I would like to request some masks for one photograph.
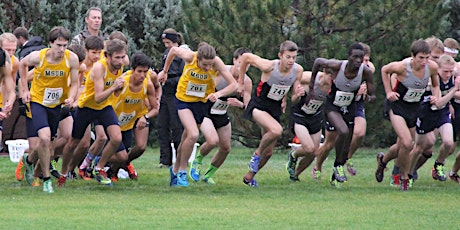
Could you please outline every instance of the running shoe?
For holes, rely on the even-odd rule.
[[[377,161],[377,169],[375,173],[375,177],[377,181],[379,183],[383,181],[384,175],[384,171],[386,168],[386,164],[384,163],[383,162],[384,153],[380,152],[379,152],[376,157]]]
[[[340,166],[333,167],[333,174],[335,178],[338,182],[342,183],[347,181],[346,174],[345,176],[344,170],[342,165],[338,165]]]
[[[337,188],[341,188],[342,187],[342,183],[335,179],[335,177],[333,173],[330,180],[331,187],[332,186]]]
[[[414,170],[412,174],[412,178],[414,181],[418,179],[418,171],[416,170]]]
[[[54,193],[54,190],[52,186],[52,182],[50,178],[49,180],[45,181],[44,180],[43,187],[43,191],[47,193]]]
[[[217,183],[210,177],[208,178],[203,178],[202,181],[211,185],[215,185]]]
[[[94,172],[93,172],[97,181],[102,184],[105,185],[111,185],[111,180],[112,179],[108,178],[106,171],[103,169],[98,170],[94,169]]]
[[[290,181],[295,182],[300,182],[300,178],[299,180],[298,176],[291,176],[289,177]]]
[[[400,185],[400,191],[408,191],[409,189],[409,179],[401,179],[400,182],[401,182]]]
[[[447,178],[445,173],[444,172],[444,165],[440,164],[439,164],[434,167],[433,167],[431,171],[432,175],[432,177],[434,180],[445,181]]]
[[[177,187],[178,185],[177,183],[178,179],[177,175],[173,173],[173,166],[171,166],[169,167],[170,175],[170,186],[173,187]]]
[[[291,150],[288,154],[288,161],[286,165],[286,169],[289,174],[291,181],[295,176],[295,171],[297,163],[297,158],[296,158],[293,156],[292,155],[293,151]]]
[[[177,175],[177,185],[183,187],[188,187],[188,183],[187,174],[186,170],[180,170]]]
[[[71,180],[75,180],[79,178],[78,177],[74,170],[70,171],[67,173],[67,179]]]
[[[260,155],[257,155],[253,154],[249,163],[249,171],[250,169],[253,173],[257,173],[259,168],[260,159],[261,159]]]
[[[24,166],[23,160],[22,159],[18,161],[17,167],[15,172],[15,176],[18,181],[22,181],[24,178],[25,169],[27,169]]]
[[[57,169],[56,164],[57,166],[57,161],[53,159],[52,161],[51,159],[50,166],[50,173],[53,177],[58,178],[59,178],[60,174]]]
[[[65,184],[67,178],[63,175],[59,175],[61,176],[58,178],[58,187],[63,187]]]
[[[126,166],[129,177],[133,180],[137,180],[138,178],[138,176],[137,172],[134,167],[130,162],[127,166]]]
[[[91,176],[87,174],[89,173],[88,172],[86,168],[84,169],[80,169],[80,167],[78,170],[78,174],[80,177],[82,179],[86,181],[87,181],[91,180]]]
[[[23,159],[22,157],[23,165],[24,167],[25,165],[25,177],[26,181],[28,184],[32,184],[34,179],[34,165],[32,164],[29,165],[26,160],[28,155],[29,154],[23,154]]]
[[[450,171],[449,176],[450,179],[455,182],[460,184],[460,176],[456,173],[455,173],[452,171]]]
[[[198,182],[200,180],[200,176],[202,163],[200,163],[195,159],[192,163],[192,164],[189,171],[189,176],[193,181]]]
[[[40,178],[38,177],[34,177],[34,180],[32,184],[33,187],[39,187],[41,185],[40,180]]]
[[[351,174],[349,175],[355,176],[356,174],[356,168],[355,168],[353,163],[351,159],[348,159],[346,164],[347,168],[347,171]]]
[[[317,170],[316,167],[313,167],[312,172],[312,178],[319,181],[320,179],[321,181],[321,171]]]
[[[399,187],[400,185],[400,174],[392,174],[390,178],[390,185],[395,187]]]
[[[243,180],[244,184],[248,185],[250,187],[258,187],[258,184],[256,180],[255,179],[247,180],[247,179],[243,177]]]
[[[117,175],[115,175],[111,177],[111,182],[118,182],[119,180]]]

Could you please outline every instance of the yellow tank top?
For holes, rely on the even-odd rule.
[[[195,53],[194,57],[192,62],[185,65],[183,72],[178,83],[176,95],[177,99],[186,102],[204,102],[208,101],[205,98],[210,94],[215,92],[215,87],[214,78],[217,76],[218,72],[212,68],[211,70],[205,71],[198,67],[197,53]]]
[[[114,102],[113,107],[117,115],[120,125],[121,131],[126,131],[132,129],[136,120],[140,117],[146,114],[145,112],[146,108],[145,101],[147,98],[147,91],[148,83],[149,79],[146,77],[143,82],[141,90],[137,92],[133,92],[130,90],[129,83],[132,72],[131,70],[126,72],[126,76],[124,77],[125,83],[122,91],[118,97],[114,97]]]
[[[46,54],[49,48],[44,49],[40,50],[40,61],[39,65],[35,67],[33,79],[30,91],[31,101],[38,103],[46,107],[53,108],[62,104],[68,97],[69,89],[70,66],[69,62],[70,58],[70,51],[65,49],[64,57],[60,63],[53,64],[47,63]]]
[[[78,105],[79,108],[87,107],[96,110],[101,110],[106,107],[112,104],[113,93],[110,97],[100,103],[96,103],[95,98],[94,83],[92,78],[89,74],[86,78],[85,87],[79,98]],[[122,75],[122,69],[118,70],[117,74],[112,74],[108,69],[107,59],[97,61],[102,64],[105,68],[105,74],[103,78],[104,82],[104,86],[103,90],[106,90],[112,86],[116,78]]]

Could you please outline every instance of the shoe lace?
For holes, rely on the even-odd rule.
[[[444,166],[442,165],[437,165],[436,167],[437,175],[439,176],[443,176],[445,175],[444,170]]]
[[[342,166],[337,166],[336,168],[339,176],[343,177],[345,174],[344,175],[344,170]]]

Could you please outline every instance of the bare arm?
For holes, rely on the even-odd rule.
[[[366,81],[367,94],[366,98],[368,102],[371,102],[375,100],[376,99],[375,92],[375,88],[373,80],[373,74],[372,70],[366,67],[363,72],[363,76],[365,81]]]
[[[124,84],[124,80],[122,76],[118,77],[110,88],[104,90],[104,81],[103,76],[105,75],[105,71],[106,71],[104,67],[100,62],[94,64],[92,71],[91,69],[90,77],[93,79],[95,95],[95,102],[100,103],[109,98],[111,94],[117,90],[122,88]]]
[[[155,96],[157,104],[159,105],[162,93],[162,88],[158,79],[158,75],[152,70],[149,70],[150,74],[150,79],[153,84],[153,86],[155,90]]]
[[[66,106],[70,107],[73,106],[74,101],[76,101],[79,87],[79,72],[80,66],[77,55],[73,53],[71,53],[70,60],[70,71],[71,83],[69,92],[69,96],[65,101]]]
[[[191,63],[193,60],[195,54],[196,53],[190,50],[178,47],[172,47],[169,52],[164,65],[163,69],[158,75],[158,80],[162,83],[164,84],[167,79],[168,75],[169,68],[171,64],[176,56],[181,58],[182,59],[187,63]]]
[[[7,61],[6,60],[5,65],[5,66],[0,68],[1,70],[2,80],[3,82],[2,87],[3,101],[2,112],[6,115],[10,112],[14,103],[16,96],[14,88],[15,88],[15,85],[12,74],[11,63]]]
[[[302,74],[302,76],[299,84],[294,83],[294,87],[293,92],[291,98],[292,103],[297,103],[300,99],[301,97],[305,95],[306,90],[308,89],[311,77],[311,71],[304,71]]]
[[[217,70],[221,76],[225,79],[228,84],[225,88],[214,93],[208,95],[206,99],[211,101],[214,102],[219,98],[223,96],[227,96],[231,94],[237,90],[238,86],[237,82],[236,81],[228,70],[223,62],[220,58],[216,56],[215,58],[214,65],[215,70]]]
[[[386,94],[386,98],[390,101],[394,101],[398,100],[400,95],[398,93],[394,92],[391,86],[391,82],[392,74],[395,74],[397,80],[397,76],[405,75],[405,68],[401,68],[404,67],[404,62],[392,62],[382,67],[381,72],[382,81],[385,91]]]
[[[239,73],[238,84],[242,86],[244,83],[244,76],[249,65],[253,66],[257,68],[261,71],[265,73],[270,72],[273,70],[274,66],[274,62],[275,61],[262,58],[254,54],[250,53],[245,53],[240,56],[239,61],[240,59],[240,66]],[[266,79],[261,79],[262,81],[266,81]]]
[[[20,88],[19,95],[24,103],[28,103],[30,100],[30,92],[28,86],[28,67],[31,66],[35,66],[39,64],[39,61],[40,55],[39,51],[35,51],[24,57],[20,62],[19,68],[20,80]]]

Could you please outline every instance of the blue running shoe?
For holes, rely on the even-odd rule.
[[[258,184],[256,180],[255,179],[247,180],[247,179],[243,177],[243,180],[244,184],[248,185],[250,187],[258,187]]]
[[[256,155],[254,154],[251,158],[250,162],[249,163],[249,168],[253,173],[257,173],[259,168],[260,158],[261,158],[260,155]]]
[[[188,187],[188,183],[187,174],[186,170],[180,170],[177,175],[177,185],[180,186],[184,187]]]
[[[203,165],[196,160],[194,160],[190,168],[189,175],[192,180],[196,182],[198,182],[200,179],[201,166]]]
[[[347,181],[346,174],[345,176],[344,170],[342,165],[340,165],[333,168],[333,175],[335,179],[336,180],[341,183],[345,182]]]
[[[172,187],[176,187],[178,186],[177,181],[178,183],[178,178],[176,174],[173,173],[173,166],[171,166],[169,167],[170,175],[170,186]]]

